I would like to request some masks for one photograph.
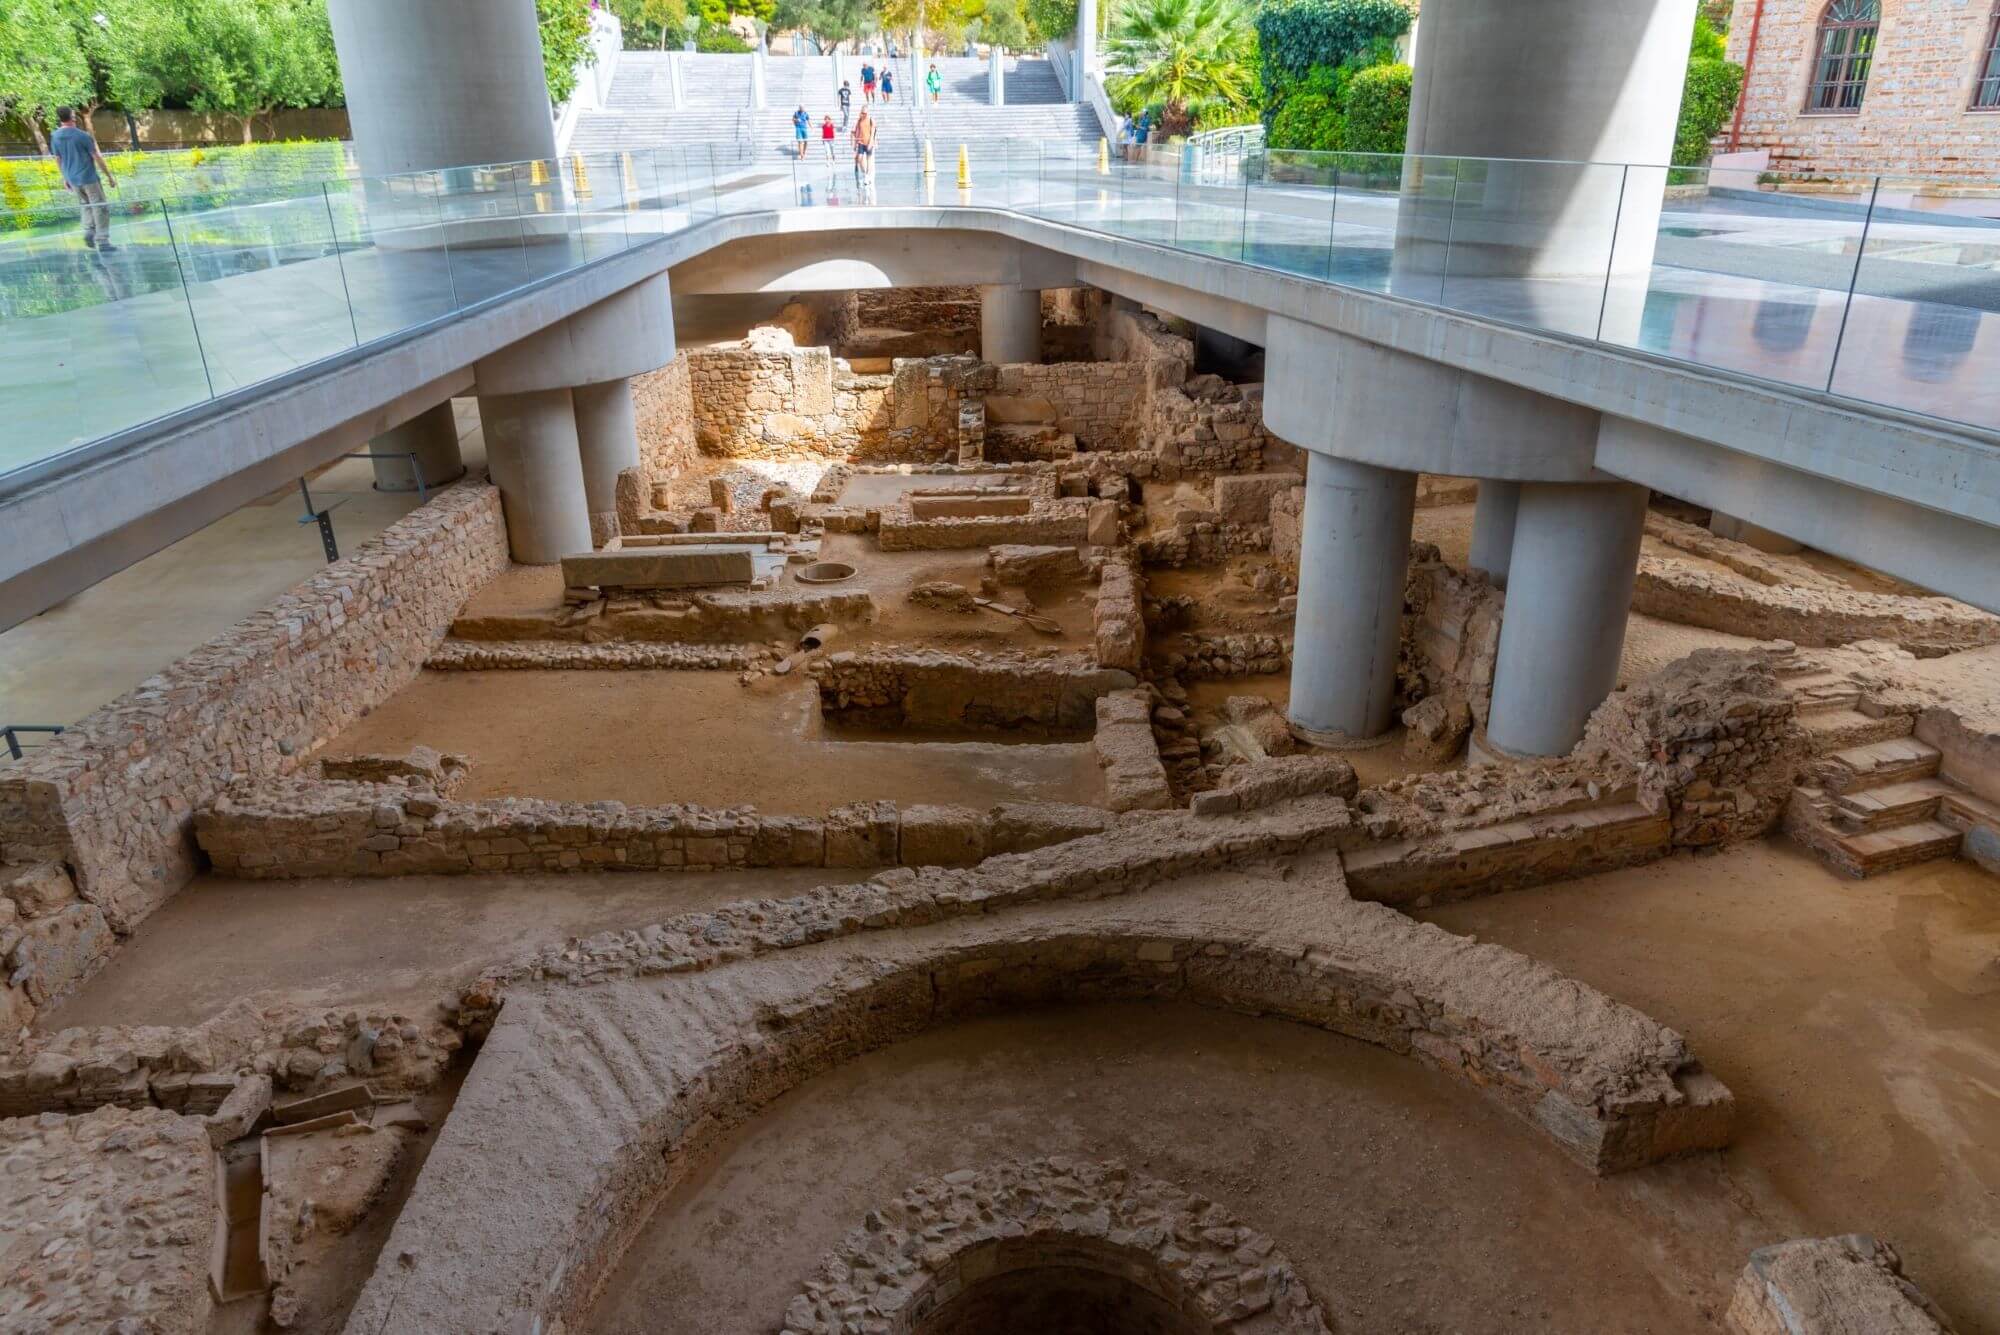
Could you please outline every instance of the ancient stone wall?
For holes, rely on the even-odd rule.
[[[1101,666],[1120,669],[1136,674],[1140,672],[1145,650],[1145,627],[1142,609],[1143,580],[1134,563],[1126,559],[1115,557],[1106,560],[1100,570],[1098,592],[1093,607],[1093,642],[1097,661]]]
[[[1134,686],[1133,674],[1073,654],[988,654],[919,650],[840,651],[817,660],[810,668],[819,688],[821,713],[829,719],[919,729],[1033,731],[1079,734],[1092,728],[1098,696]]]
[[[108,957],[116,942],[100,906],[78,900],[72,878],[63,865],[52,861],[0,868],[0,1049],[5,1049],[20,1030],[32,1022],[37,1009],[63,997]]]
[[[1083,449],[1129,449],[1139,442],[1149,368],[1139,362],[1071,362],[1047,364],[1011,364],[1000,367],[994,394],[1009,398],[1049,404],[1053,409],[1053,422],[1061,432],[1072,434]]]
[[[1735,1335],[1844,1335],[1866,1331],[1883,1335],[1948,1335],[1953,1326],[1935,1304],[1903,1275],[1901,1259],[1891,1246],[1867,1235],[1854,1234],[1835,1237],[1795,1240],[1755,1250],[1738,1280],[1725,1319]]]
[[[196,825],[201,846],[220,872],[244,879],[626,870],[694,872],[747,867],[871,867],[899,865],[969,865],[992,853],[1022,851],[1105,829],[1108,815],[1095,807],[1013,802],[982,811],[962,807],[870,801],[837,808],[820,817],[777,816],[746,807],[715,809],[688,804],[645,807],[613,802],[578,803],[526,798],[454,801],[422,788],[294,777],[231,789],[202,809]]]
[[[1457,571],[1440,561],[1435,546],[1417,543],[1406,582],[1405,607],[1398,658],[1398,697],[1406,702],[1436,697],[1463,702],[1477,726],[1484,727],[1489,713],[1504,603],[1503,595],[1478,574]]]
[[[467,597],[507,566],[507,544],[497,490],[480,481],[452,487],[223,634],[69,728],[51,743],[0,773],[0,865],[52,861],[67,865],[82,901],[98,906],[114,930],[127,932],[194,875],[193,813],[234,780],[277,776],[412,680]]]
[[[695,416],[687,352],[680,352],[666,366],[630,379],[640,448],[641,465],[649,484],[672,484],[691,468],[698,456],[695,439]]]
[[[976,332],[980,325],[980,297],[976,286],[863,289],[856,293],[856,319],[862,327],[895,329],[909,331],[941,331]]]

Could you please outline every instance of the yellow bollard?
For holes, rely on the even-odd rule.
[[[966,146],[961,144],[958,155],[958,189],[967,191],[972,185],[969,168],[969,159]]]
[[[543,160],[536,159],[531,162],[531,184],[538,185],[546,183],[547,175]]]
[[[584,160],[580,154],[573,154],[573,169],[578,199],[587,199],[591,197],[592,193]]]
[[[635,209],[638,193],[636,178],[630,153],[625,151],[621,156],[623,187],[628,211]]]
[[[1097,165],[1097,174],[1106,175],[1110,174],[1108,140],[1101,135],[1099,146]]]
[[[935,168],[931,141],[926,137],[923,142],[923,173],[927,176],[935,176]]]

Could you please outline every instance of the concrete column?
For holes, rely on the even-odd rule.
[[[1483,478],[1479,483],[1469,559],[1470,568],[1487,575],[1496,588],[1507,588],[1508,569],[1513,547],[1521,483]]]
[[[766,58],[764,50],[760,47],[750,53],[751,65],[751,106],[755,109],[764,109],[767,103]]]
[[[479,401],[490,474],[501,495],[512,557],[518,563],[537,565],[555,564],[563,557],[591,550],[591,531],[571,392],[567,388],[507,394],[481,394]]]
[[[668,53],[667,58],[669,77],[669,104],[672,109],[679,110],[684,107],[686,98],[684,84],[684,69],[682,53]]]
[[[639,466],[640,458],[634,406],[629,379],[621,379],[574,387],[572,393],[585,492],[593,546],[601,546],[619,532],[616,498],[617,478],[622,471]]]
[[[329,0],[328,9],[360,171],[370,176],[448,167],[552,158],[556,151],[534,0]]]
[[[1407,153],[1431,156],[1407,163],[1391,289],[1419,299],[1453,304],[1476,295],[1482,278],[1561,277],[1573,282],[1528,294],[1536,316],[1571,333],[1596,334],[1606,269],[1622,277],[1603,312],[1607,338],[1630,334],[1631,290],[1649,274],[1687,62],[1694,0],[1431,0],[1418,30]],[[1519,74],[1532,69],[1535,94],[1524,97]],[[1458,158],[1509,160],[1459,163]]]
[[[1314,452],[1309,458],[1301,537],[1300,580],[1289,708],[1292,728],[1304,741],[1338,747],[1378,736],[1390,728],[1417,474],[1341,460]]]
[[[372,461],[375,490],[389,492],[408,492],[418,490],[417,478],[408,455],[414,454],[425,490],[438,488],[462,477],[465,471],[452,403],[448,400],[373,439],[368,450],[379,456]]]
[[[994,106],[1005,105],[1004,76],[1004,54],[1000,46],[994,45],[989,49],[989,103]]]
[[[1040,290],[1002,285],[981,286],[981,358],[995,364],[1039,363],[1040,359],[1041,325]]]
[[[1077,12],[1077,25],[1075,35],[1074,66],[1075,80],[1073,92],[1077,101],[1085,100],[1083,88],[1084,76],[1096,68],[1097,0],[1079,0]]]
[[[1551,756],[1566,754],[1582,736],[1589,716],[1616,685],[1643,530],[1647,490],[1629,483],[1568,484],[1525,483],[1521,487],[1486,741],[1502,755]]]

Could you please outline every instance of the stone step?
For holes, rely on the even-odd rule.
[[[1866,878],[1957,853],[1963,836],[1961,832],[1937,820],[1925,820],[1886,829],[1834,835],[1833,842],[1845,856],[1844,860],[1829,859],[1838,869],[1858,878]]]
[[[1940,822],[1966,833],[1976,828],[1983,828],[2000,837],[2000,803],[1953,785],[1941,799],[1938,817]]]
[[[1835,751],[1827,754],[1823,777],[1830,792],[1842,793],[1934,776],[1937,772],[1940,756],[1938,749],[1911,736],[1900,736]]]
[[[1938,815],[1940,800],[1958,791],[1953,785],[1939,778],[1925,778],[1846,792],[1831,799],[1837,818],[1852,828],[1877,830],[1927,820]]]
[[[1850,683],[1837,681],[1792,687],[1798,711],[1801,715],[1852,708],[1860,702],[1861,692]]]
[[[1802,708],[1799,720],[1809,736],[1815,754],[1824,756],[1841,750],[1906,736],[1911,733],[1915,722],[1910,715],[1893,714],[1876,717],[1851,708],[1837,708],[1807,712]]]
[[[1617,865],[1664,844],[1670,837],[1669,820],[1636,801],[1616,799],[1624,794],[1609,794],[1606,804],[1454,832],[1433,838],[1372,843],[1342,853],[1342,866],[1354,896],[1400,906],[1426,906],[1490,890],[1517,887]]]

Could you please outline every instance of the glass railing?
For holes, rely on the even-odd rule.
[[[1106,233],[1983,428],[2000,427],[2000,218],[2000,203],[1960,187],[1942,200],[1907,182],[1783,183],[1736,173],[1603,164],[1263,151],[1227,158],[1156,150],[1101,157],[1096,144],[1001,140],[967,144],[968,185],[959,187],[957,143],[935,145],[933,175],[905,145],[886,144],[873,176],[858,175],[845,148],[830,162],[815,141],[802,161],[777,144],[755,149],[665,148],[316,183],[283,198],[189,207],[171,198],[111,202],[110,252],[85,248],[74,209],[13,213],[0,230],[0,421],[0,482],[123,430],[385,338],[395,337],[724,214],[857,204],[997,207]]]

